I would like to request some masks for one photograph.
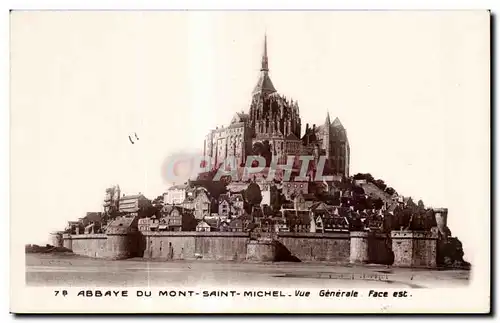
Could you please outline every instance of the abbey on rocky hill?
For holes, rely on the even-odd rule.
[[[269,62],[267,52],[267,37],[265,37],[261,65],[260,76],[252,94],[250,108],[248,113],[236,113],[228,126],[211,130],[206,137],[204,145],[204,156],[209,158],[212,163],[211,167],[216,168],[228,158],[235,158],[239,164],[244,164],[247,156],[258,154],[260,150],[266,149],[278,160],[278,164],[286,164],[289,156],[312,155],[317,159],[321,156],[326,156],[325,174],[332,175],[349,176],[350,149],[346,131],[338,118],[332,122],[328,112],[324,124],[318,126],[306,124],[305,133],[301,137],[302,125],[298,102],[287,98],[277,92],[269,75]]]

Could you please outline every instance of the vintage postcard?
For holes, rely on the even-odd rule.
[[[11,312],[20,313],[489,313],[490,305],[490,11],[12,11],[10,15]]]

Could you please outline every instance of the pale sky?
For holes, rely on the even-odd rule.
[[[85,211],[101,211],[105,188],[118,183],[125,194],[141,192],[151,199],[162,194],[167,187],[161,177],[161,165],[166,156],[184,150],[202,150],[204,137],[211,128],[228,124],[234,112],[248,111],[253,88],[258,79],[264,33],[267,32],[270,76],[278,92],[299,101],[302,124],[322,124],[328,110],[332,118],[339,117],[347,131],[351,149],[351,173],[368,172],[395,188],[400,194],[423,200],[426,205],[449,208],[448,225],[464,244],[467,259],[473,262],[480,252],[489,254],[489,196],[490,159],[489,150],[489,20],[487,12],[101,12],[61,12],[14,12],[11,16],[11,189],[12,229],[14,234],[29,227],[29,233],[21,243],[46,243],[50,231],[64,228],[67,221],[86,215]],[[131,145],[127,137],[136,132],[141,140]]]

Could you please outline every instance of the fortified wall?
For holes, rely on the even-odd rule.
[[[142,257],[141,243],[142,239],[140,233],[128,233],[124,234],[84,234],[74,235],[64,234],[62,239],[63,247],[71,250],[76,254],[94,258],[119,259],[125,259],[135,257]]]
[[[410,231],[393,231],[389,234],[359,231],[328,233],[308,233],[280,232],[266,238],[254,238],[247,232],[175,232],[163,231],[129,232],[125,231],[116,233],[71,235],[63,233],[61,238],[55,239],[60,245],[72,250],[76,254],[90,257],[112,259],[125,259],[135,257],[143,257],[148,259],[183,260],[256,261],[279,261],[326,262],[360,264],[381,264],[405,267],[419,267],[432,268],[437,266],[438,233],[434,231],[430,232]]]
[[[145,243],[144,258],[154,259],[155,258],[168,260],[195,259],[218,260],[229,260],[240,261],[245,260],[247,247],[250,237],[248,233],[240,232],[205,232],[187,231],[171,232],[167,231],[161,232],[153,232],[142,232]]]

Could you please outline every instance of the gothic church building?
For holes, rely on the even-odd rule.
[[[279,164],[286,164],[288,156],[313,155],[316,159],[322,155],[326,156],[325,175],[349,176],[349,167],[350,149],[346,131],[337,117],[332,123],[328,114],[323,125],[309,127],[308,123],[302,136],[302,126],[298,102],[287,98],[277,92],[269,75],[269,65],[267,51],[267,36],[264,40],[264,48],[261,63],[260,76],[252,94],[251,104],[248,113],[236,113],[232,119],[229,126],[212,130],[206,137],[204,147],[204,155],[210,157],[213,167],[218,167],[227,157],[234,157],[240,164],[244,164],[247,156],[254,155],[257,145],[266,146],[277,159]]]

